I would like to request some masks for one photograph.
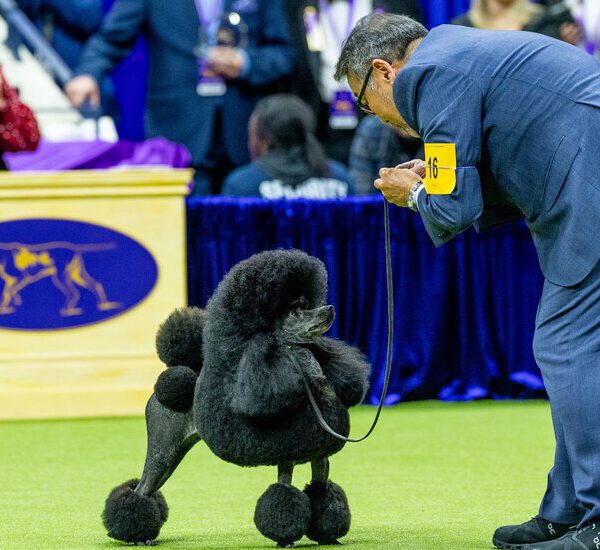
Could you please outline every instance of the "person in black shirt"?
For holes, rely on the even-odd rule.
[[[521,30],[539,33],[574,44],[578,43],[581,38],[581,33],[578,26],[573,20],[570,10],[563,3],[557,3],[551,7],[546,7],[533,3],[529,0],[472,0],[471,9],[466,13],[459,16],[452,21],[453,24],[491,30]]]

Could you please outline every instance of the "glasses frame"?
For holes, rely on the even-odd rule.
[[[373,115],[374,113],[369,106],[368,103],[364,103],[363,100],[364,95],[367,89],[368,84],[373,71],[373,66],[371,65],[363,83],[362,87],[358,96],[357,97],[357,106],[365,113]]]

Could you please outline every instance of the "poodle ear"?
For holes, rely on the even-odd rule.
[[[305,397],[304,387],[300,376],[293,362],[293,358],[280,349],[268,338],[264,335],[257,335],[249,343],[241,358],[236,375],[231,404],[234,411],[255,418],[276,416],[296,408],[302,404]]]
[[[354,406],[362,402],[369,387],[370,366],[365,357],[358,349],[338,340],[326,337],[319,337],[310,348],[321,367],[324,375],[329,383],[333,388],[338,397],[346,407]]]

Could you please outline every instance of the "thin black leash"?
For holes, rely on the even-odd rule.
[[[389,203],[384,198],[385,247],[386,259],[386,269],[388,304],[388,330],[387,353],[386,369],[382,393],[377,411],[373,422],[368,432],[363,437],[356,439],[346,437],[334,431],[325,420],[319,408],[309,384],[302,369],[298,368],[302,376],[302,379],[312,407],[319,423],[323,429],[333,436],[344,441],[355,443],[360,442],[368,438],[374,430],[378,422],[384,403],[387,394],[391,368],[393,345],[394,319],[394,304],[391,253],[390,222],[389,219]]]

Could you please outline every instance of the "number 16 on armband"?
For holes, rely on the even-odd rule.
[[[425,153],[426,173],[424,181],[425,187],[428,194],[449,195],[455,189],[456,183],[456,145],[453,143],[425,143]]]

